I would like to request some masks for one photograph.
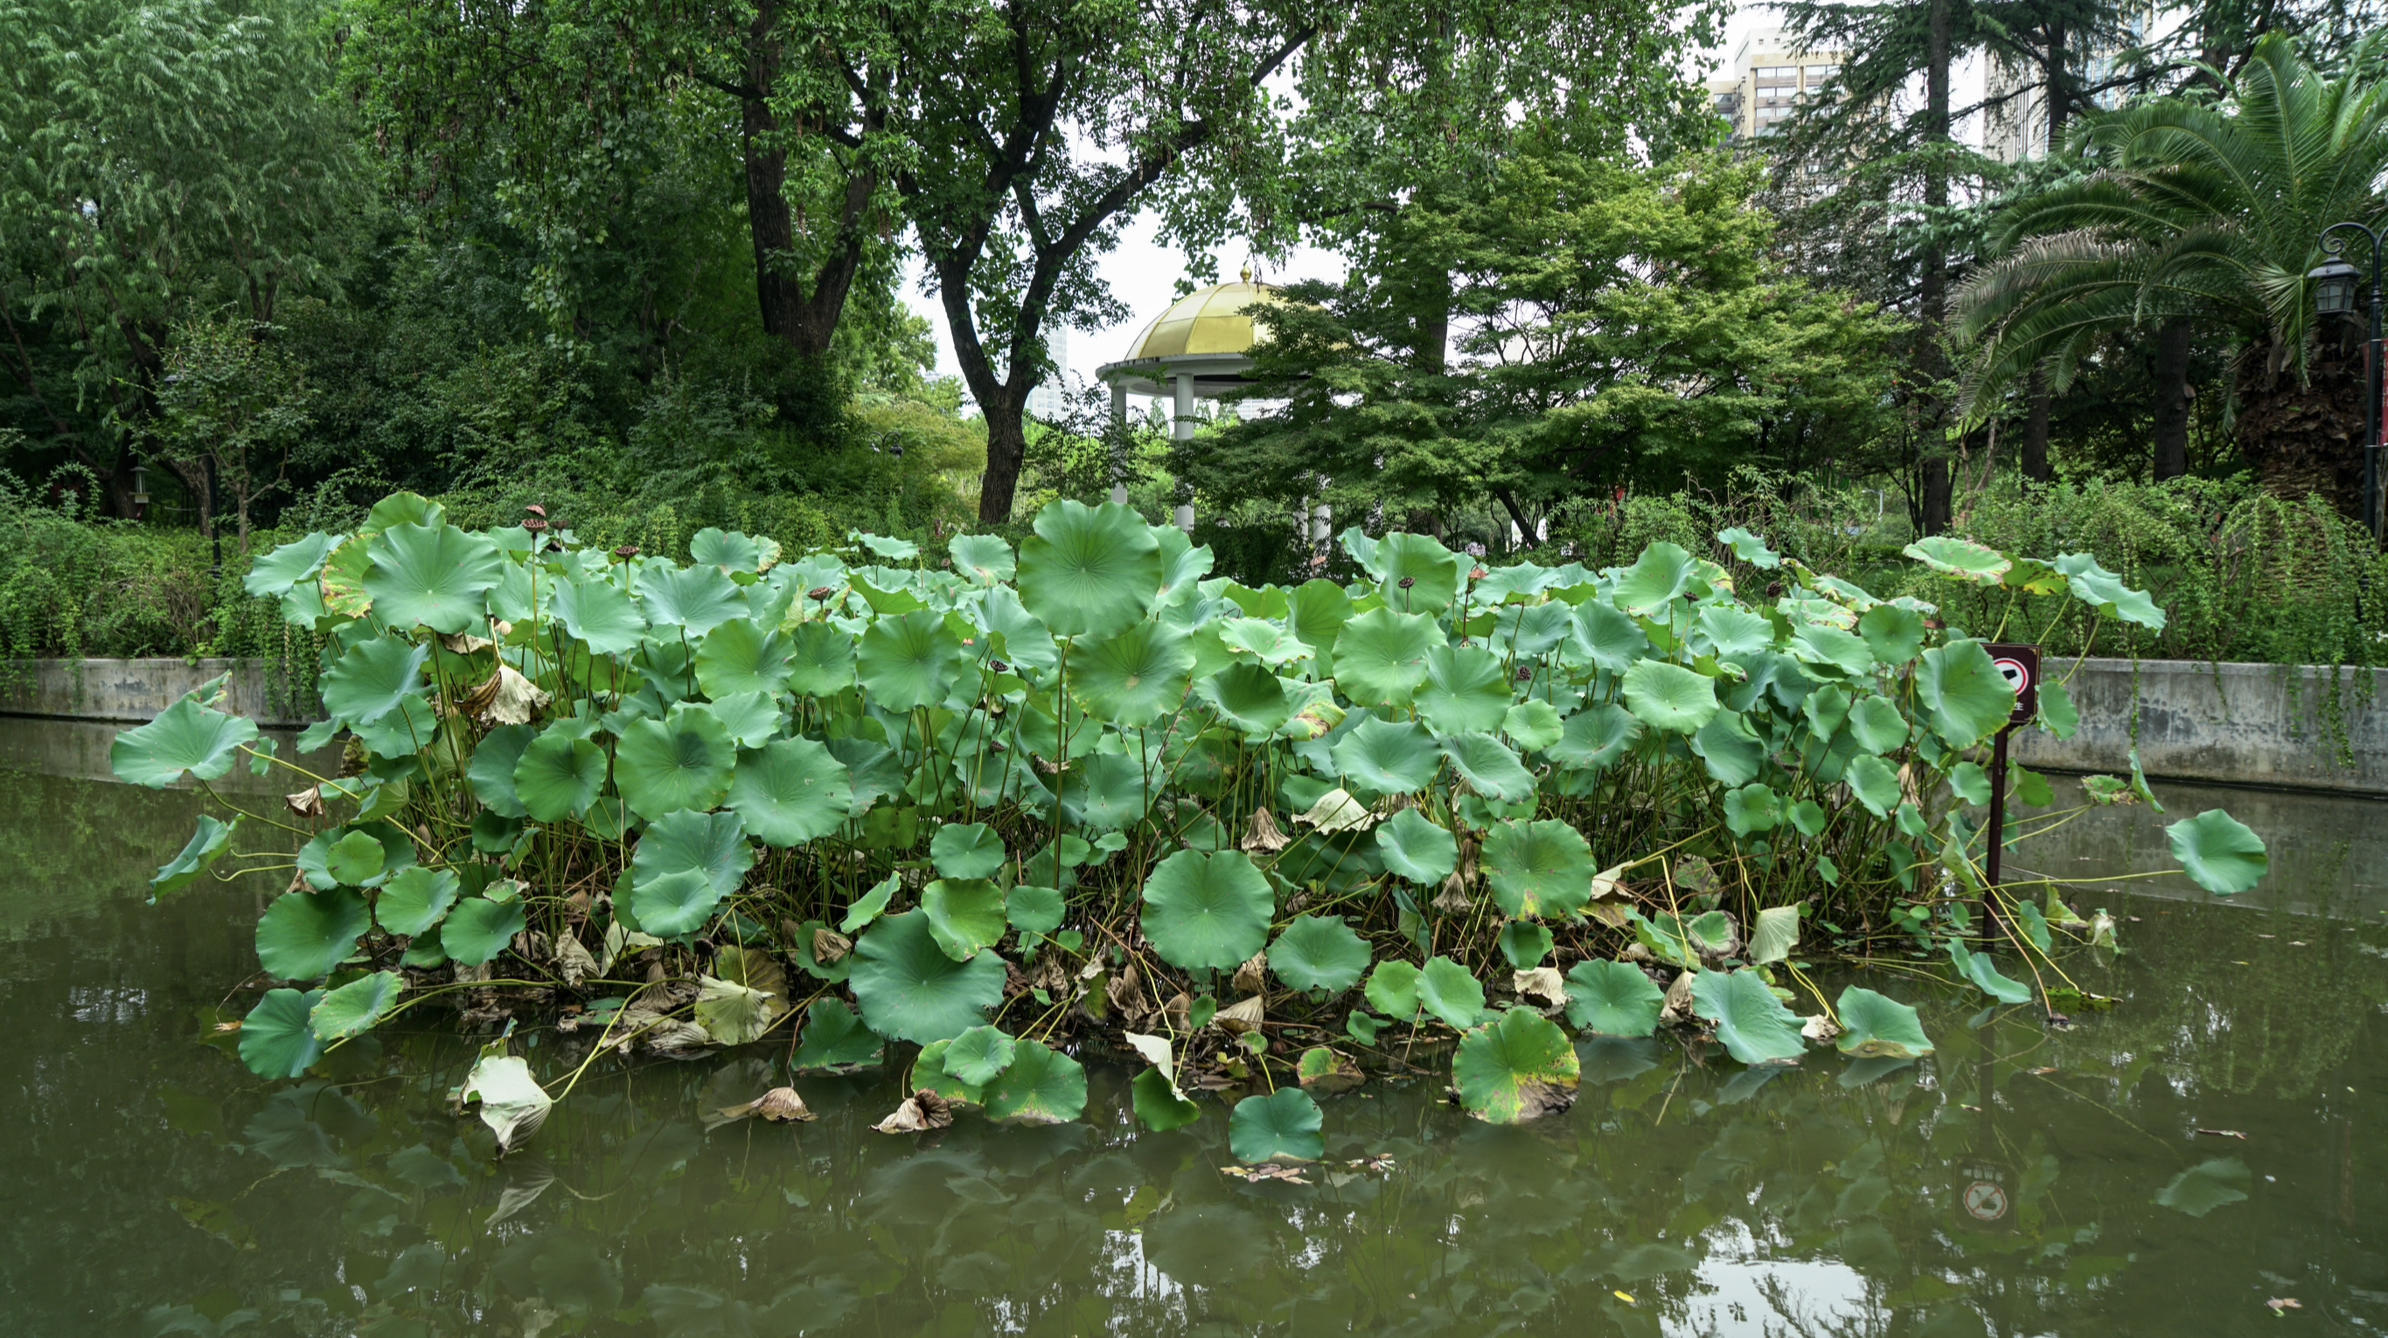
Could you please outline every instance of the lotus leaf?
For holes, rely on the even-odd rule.
[[[1842,1032],[1837,1045],[1842,1054],[1871,1058],[1917,1059],[1933,1053],[1934,1048],[1922,1029],[1916,1009],[1863,987],[1846,987],[1834,1006]]]
[[[1253,664],[1232,664],[1200,681],[1198,694],[1224,722],[1237,728],[1249,739],[1265,739],[1276,733],[1292,715],[1284,681],[1268,670]]]
[[[1536,790],[1535,779],[1512,751],[1498,740],[1487,734],[1461,734],[1444,739],[1443,749],[1455,772],[1478,793],[1501,802],[1523,802],[1533,797]]]
[[[2005,726],[2015,707],[2015,693],[1979,642],[1965,638],[1921,653],[1915,677],[1920,700],[1928,711],[1932,729],[1953,748],[1967,749]]]
[[[1266,877],[1240,852],[1208,853],[1179,850],[1154,867],[1143,888],[1142,930],[1165,961],[1184,969],[1232,970],[1263,947],[1274,911],[1274,898]]]
[[[1625,707],[1645,725],[1670,732],[1690,734],[1707,725],[1719,710],[1712,680],[1691,670],[1657,660],[1641,660],[1625,674],[1623,687]]]
[[[941,705],[960,679],[965,663],[960,639],[947,627],[941,615],[924,610],[876,620],[859,640],[856,663],[858,680],[869,699],[887,709],[901,711]]]
[[[1452,604],[1465,566],[1462,559],[1430,536],[1398,532],[1379,540],[1368,568],[1378,579],[1384,606],[1408,613],[1437,614]]]
[[[2145,592],[2128,587],[2117,574],[2107,571],[2087,554],[2066,554],[2056,558],[2055,567],[2066,576],[2071,591],[2076,598],[2105,614],[2160,632],[2166,627],[2166,614]]]
[[[462,1101],[480,1100],[480,1117],[495,1135],[501,1153],[533,1135],[543,1123],[554,1102],[532,1076],[524,1059],[503,1054],[505,1044],[502,1040],[485,1049],[458,1092]]]
[[[1696,573],[1690,553],[1676,545],[1664,541],[1650,545],[1632,566],[1619,573],[1613,596],[1616,607],[1636,617],[1664,620],[1674,600],[1695,591]]]
[[[1081,1063],[1035,1040],[1021,1040],[1008,1066],[987,1087],[985,1106],[989,1118],[1030,1125],[1058,1124],[1080,1118],[1087,1100],[1087,1079]],[[951,1050],[949,1046],[948,1065],[951,1072]]]
[[[1387,720],[1371,716],[1344,731],[1329,749],[1338,774],[1348,786],[1382,794],[1407,794],[1424,788],[1441,768],[1442,756],[1429,732],[1413,722]]]
[[[310,1025],[316,1038],[327,1043],[346,1039],[371,1029],[385,1018],[395,1007],[404,989],[403,979],[397,972],[385,970],[371,973],[323,994],[309,1011]]]
[[[647,635],[647,622],[627,593],[601,574],[558,582],[554,592],[553,615],[566,631],[584,643],[593,655],[617,655],[637,649]]]
[[[800,1042],[788,1061],[791,1070],[847,1072],[875,1065],[881,1060],[882,1043],[841,1000],[830,998],[813,1003],[805,1013]]]
[[[1621,675],[1640,662],[1650,649],[1648,637],[1634,619],[1610,604],[1597,599],[1588,601],[1575,610],[1572,638],[1576,652],[1593,663],[1603,672]]]
[[[1230,1117],[1230,1148],[1237,1161],[1249,1164],[1316,1161],[1324,1155],[1323,1115],[1315,1100],[1300,1088],[1288,1086],[1266,1096],[1247,1096],[1236,1105]]]
[[[1641,737],[1642,724],[1636,717],[1615,704],[1603,704],[1573,714],[1564,721],[1560,739],[1549,747],[1548,754],[1551,759],[1567,767],[1596,772],[1613,764],[1624,756]]]
[[[384,930],[396,935],[413,936],[427,933],[442,921],[459,896],[460,884],[457,875],[450,869],[435,869],[418,865],[406,869],[393,876],[380,891],[374,906],[375,915]]]
[[[1108,503],[1092,508],[1066,499],[1040,511],[1034,522],[1034,535],[1022,544],[1018,560],[1018,592],[1022,604],[1057,636],[1076,638],[1108,636],[1143,620],[1158,597],[1165,575],[1159,543],[1150,527],[1128,507]]]
[[[2018,1005],[2030,1002],[2033,993],[2030,987],[2001,973],[1988,953],[1975,953],[1964,943],[1952,938],[1947,945],[1950,958],[1961,976],[2002,1003]]]
[[[1367,945],[1340,916],[1299,915],[1268,947],[1268,966],[1289,988],[1339,993],[1357,984],[1372,959]]]
[[[240,818],[226,824],[209,815],[200,815],[196,821],[194,833],[180,852],[159,869],[149,884],[151,891],[149,901],[152,905],[190,885],[228,849],[230,840],[239,825]]]
[[[839,831],[854,806],[854,794],[849,771],[823,744],[807,738],[777,738],[739,759],[726,800],[749,833],[770,846],[797,847]]]
[[[284,980],[315,980],[324,977],[350,955],[371,923],[364,899],[352,890],[338,888],[322,892],[289,892],[273,900],[256,927],[256,948],[260,963],[270,976]]]
[[[486,618],[486,598],[500,578],[501,558],[495,542],[444,523],[394,525],[369,542],[366,550],[370,564],[362,582],[378,616],[387,625],[403,629],[419,625],[440,633],[455,634],[482,627]]]
[[[1462,1106],[1479,1119],[1498,1124],[1516,1123],[1567,1109],[1580,1082],[1580,1063],[1563,1030],[1527,1008],[1512,1008],[1494,1022],[1462,1037],[1452,1067]]]
[[[2221,810],[2213,809],[2170,825],[2165,829],[2172,854],[2192,881],[2205,890],[2222,896],[2251,890],[2268,871],[2268,857],[2263,839]]]
[[[718,700],[744,693],[758,693],[773,697],[785,690],[793,674],[790,642],[774,627],[768,627],[750,618],[735,618],[718,625],[704,637],[693,662],[698,681],[707,696]]]
[[[949,1039],[986,1021],[985,1012],[1000,1003],[1006,974],[1002,962],[992,953],[982,952],[965,962],[956,962],[940,948],[925,912],[916,911],[881,918],[858,939],[849,984],[861,1006],[862,1019],[880,1036],[924,1044]]]
[[[1942,574],[1987,585],[1998,585],[2012,565],[2003,554],[1977,543],[1947,535],[1931,535],[1906,546],[1905,555]]]
[[[1913,659],[1922,646],[1927,629],[1923,617],[1912,609],[1884,603],[1868,610],[1858,620],[1858,630],[1875,660],[1883,664],[1898,665]]]
[[[1437,645],[1426,657],[1426,681],[1413,695],[1419,718],[1440,734],[1487,733],[1499,729],[1513,701],[1511,680],[1500,659],[1480,647]]]
[[[1049,935],[1058,929],[1064,917],[1065,905],[1061,892],[1057,888],[1023,884],[1012,887],[1006,897],[1006,914],[1008,922],[1024,936]]]
[[[966,961],[998,942],[1007,928],[1004,891],[988,881],[973,879],[944,879],[930,883],[922,892],[921,907],[939,947],[956,962]]]
[[[1475,1026],[1484,1011],[1485,995],[1483,986],[1465,966],[1447,957],[1437,955],[1429,958],[1417,974],[1416,989],[1419,1006],[1456,1030],[1464,1031]]]
[[[1568,972],[1569,998],[1566,1011],[1571,1024],[1584,1031],[1603,1035],[1637,1038],[1653,1034],[1664,1006],[1664,992],[1639,968],[1624,962],[1594,959],[1579,963]]]
[[[1805,1051],[1801,1023],[1754,971],[1719,972],[1702,970],[1695,979],[1692,990],[1694,1013],[1716,1025],[1717,1038],[1733,1058],[1747,1065],[1796,1061]]]
[[[657,563],[643,567],[635,585],[646,621],[655,627],[674,629],[685,637],[700,639],[724,623],[747,615],[749,609],[737,586],[719,567],[702,565],[683,568]]]
[[[1160,1070],[1148,1069],[1137,1074],[1131,1083],[1132,1106],[1138,1122],[1154,1132],[1168,1132],[1192,1124],[1200,1118],[1200,1108],[1178,1091]]]
[[[440,925],[440,946],[450,959],[466,966],[479,966],[494,960],[527,925],[524,909],[519,901],[495,901],[485,897],[471,897],[457,903]]]
[[[1797,904],[1761,909],[1755,918],[1747,950],[1750,965],[1760,966],[1787,959],[1799,940],[1801,907]]]
[[[244,590],[253,597],[280,598],[300,582],[306,581],[320,571],[331,552],[346,540],[346,536],[312,533],[298,540],[279,545],[269,553],[257,558],[243,581]]]
[[[1742,528],[1734,527],[1721,531],[1715,536],[1718,542],[1727,546],[1741,560],[1763,570],[1773,570],[1780,566],[1781,558],[1769,548],[1764,539]]]
[[[1566,822],[1545,819],[1528,822],[1504,821],[1492,827],[1484,842],[1481,863],[1496,904],[1512,919],[1534,919],[1554,915],[1572,918],[1581,912],[1589,897],[1594,866],[1588,842],[1580,832]]]
[[[155,789],[171,785],[187,774],[200,781],[219,779],[232,769],[238,750],[259,738],[255,722],[216,711],[186,698],[173,704],[147,724],[120,733],[111,745],[111,770],[120,781]]]
[[[1375,842],[1388,870],[1421,886],[1437,884],[1450,875],[1456,867],[1457,845],[1450,831],[1433,823],[1415,808],[1405,808],[1375,828]]]
[[[557,822],[586,813],[601,793],[606,775],[606,761],[603,751],[564,722],[551,725],[525,747],[513,775],[513,789],[526,815],[543,822]]]
[[[1401,1021],[1411,1021],[1419,1014],[1422,1005],[1419,996],[1420,968],[1415,964],[1395,959],[1379,961],[1371,972],[1364,993],[1370,1006]]]
[[[1012,1037],[992,1026],[978,1026],[966,1030],[948,1042],[942,1056],[943,1068],[949,1074],[970,1086],[983,1088],[992,1083],[1013,1063],[1021,1048]]]
[[[1384,606],[1346,622],[1334,640],[1334,671],[1337,688],[1353,702],[1370,707],[1406,707],[1426,677],[1428,656],[1445,641],[1441,630],[1428,615],[1400,613]]]
[[[649,821],[679,810],[714,808],[724,800],[732,783],[736,749],[726,726],[709,707],[685,702],[673,705],[663,720],[636,720],[623,728],[615,754],[615,779],[626,807]]]
[[[238,1051],[243,1063],[257,1076],[274,1079],[297,1079],[320,1057],[323,1049],[311,1023],[312,1011],[325,995],[321,990],[302,991],[283,987],[267,991],[244,1019],[239,1032]]]
[[[1555,939],[1547,926],[1527,921],[1512,921],[1502,926],[1498,939],[1499,948],[1504,958],[1515,971],[1529,971],[1538,968],[1555,947]]]
[[[1551,747],[1564,737],[1564,723],[1557,709],[1549,703],[1541,700],[1528,700],[1511,707],[1505,714],[1501,723],[1501,730],[1517,748],[1530,753]]]

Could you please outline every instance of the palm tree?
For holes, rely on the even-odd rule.
[[[2388,174],[2388,85],[2379,78],[2383,44],[2377,36],[2356,44],[2335,80],[2306,61],[2288,36],[2263,37],[2225,98],[2167,97],[2088,118],[2068,148],[2074,171],[2009,205],[1998,221],[1994,243],[2004,256],[1974,274],[1957,295],[1958,335],[1967,345],[1967,413],[1986,417],[2002,394],[2040,369],[2061,390],[2085,358],[2122,341],[2153,337],[2157,378],[2155,475],[2185,473],[2192,332],[2208,323],[2228,328],[2236,342],[2236,427],[2242,450],[2275,489],[2324,492],[2352,509],[2360,466],[2360,353],[2347,330],[2317,331],[2304,275],[2318,260],[2321,229],[2344,218],[2379,223],[2388,213],[2380,188]]]

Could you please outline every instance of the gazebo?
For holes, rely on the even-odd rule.
[[[1173,440],[1191,441],[1195,433],[1194,400],[1222,398],[1248,387],[1252,347],[1266,336],[1246,310],[1256,304],[1285,305],[1285,300],[1274,286],[1254,282],[1248,268],[1236,282],[1217,285],[1180,298],[1143,329],[1127,358],[1098,367],[1096,377],[1109,386],[1113,425],[1124,426],[1129,394],[1172,398]],[[1180,529],[1191,532],[1195,513],[1189,500],[1177,503],[1174,520]],[[1325,506],[1314,511],[1312,541],[1323,538],[1328,522]],[[1115,482],[1110,500],[1125,504],[1126,486]]]

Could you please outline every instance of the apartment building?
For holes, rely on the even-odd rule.
[[[1733,139],[1749,139],[1777,132],[1803,98],[1818,98],[1840,66],[1841,54],[1804,50],[1791,35],[1779,28],[1753,30],[1739,42],[1729,62],[1710,80],[1709,87],[1716,112],[1731,123]]]

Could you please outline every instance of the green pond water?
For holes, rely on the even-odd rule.
[[[13,1336],[155,1334],[1466,1334],[2039,1335],[2367,1334],[2388,1323],[2388,804],[2165,789],[2179,810],[2222,801],[2273,841],[2277,873],[2266,889],[2223,906],[2183,887],[2100,888],[2074,900],[2125,916],[2126,956],[2111,965],[2079,959],[2084,984],[2122,1002],[2052,1032],[2032,1009],[1997,1010],[1883,971],[1867,983],[1922,1004],[1938,1055],[1898,1068],[1813,1054],[1799,1069],[1755,1074],[1668,1040],[1583,1045],[1583,1098],[1566,1115],[1518,1129],[1485,1127],[1440,1102],[1433,1085],[1375,1086],[1325,1102],[1332,1158],[1391,1157],[1389,1172],[1254,1186],[1229,1179],[1224,1107],[1187,1131],[1153,1137],[1131,1128],[1122,1072],[1095,1066],[1088,1123],[1041,1130],[990,1127],[973,1115],[927,1141],[869,1131],[899,1098],[896,1073],[796,1082],[819,1122],[702,1129],[698,1112],[755,1096],[777,1080],[768,1053],[597,1070],[522,1151],[497,1161],[485,1130],[447,1106],[474,1044],[435,1025],[341,1050],[324,1080],[276,1087],[251,1078],[209,1033],[245,971],[261,887],[214,886],[150,909],[141,884],[187,835],[192,796],[0,772],[0,1006],[8,1129],[0,1151],[0,1332]],[[2085,877],[2149,866],[2162,850],[2157,818],[2127,811],[2076,824],[2015,863]],[[532,1036],[529,1061],[547,1079],[567,1067],[558,1042]]]

